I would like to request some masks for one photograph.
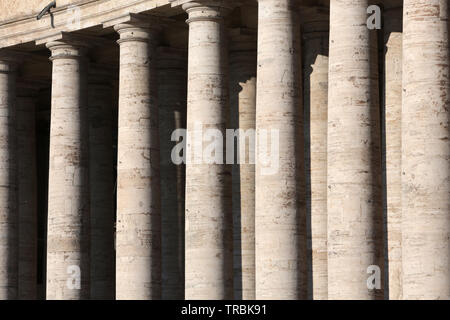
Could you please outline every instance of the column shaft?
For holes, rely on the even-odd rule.
[[[35,98],[32,93],[26,94],[22,93],[27,91],[23,87],[17,98],[17,133],[18,193],[19,240],[19,277],[18,279],[19,299],[28,300],[34,300],[37,296],[37,192],[36,143],[35,110]]]
[[[256,299],[304,299],[306,295],[306,212],[304,194],[304,155],[302,91],[300,22],[296,6],[297,2],[292,0],[259,0],[258,38],[257,101],[256,112],[257,152],[255,186],[256,286]],[[269,167],[262,163],[267,153],[264,148],[269,149]],[[267,144],[262,137],[269,137]]]
[[[254,162],[255,156],[254,134],[256,118],[256,64],[257,60],[256,49],[256,34],[241,34],[232,36],[230,48],[230,129],[241,129],[236,150],[240,150],[238,160],[232,167],[232,187],[234,247],[233,251],[234,275],[234,299],[251,300],[255,299],[255,166]],[[241,33],[246,31],[232,30]]]
[[[448,1],[432,0],[405,0],[403,15],[403,60],[402,133],[402,253],[403,299],[450,299],[450,182],[449,103],[450,91],[448,23]]]
[[[87,73],[86,48],[61,41],[46,44],[52,52],[51,58],[53,62],[51,116],[48,203],[47,256],[47,299],[54,300],[88,299],[90,294],[89,281],[89,218],[88,145]]]
[[[18,240],[18,225],[16,189],[16,134],[15,130],[16,76],[16,67],[14,63],[6,60],[0,60],[0,159],[0,300],[18,299],[18,251],[19,247]]]
[[[232,299],[233,289],[232,236],[231,178],[228,165],[217,163],[209,164],[204,160],[194,163],[188,160],[186,167],[186,258],[185,289],[186,299]],[[206,149],[206,144],[201,148],[195,148],[203,139],[200,132],[194,132],[199,123],[201,130],[211,129],[225,137],[225,129],[229,102],[227,49],[223,15],[222,1],[207,1],[206,4],[194,1],[183,6],[189,16],[188,93],[187,122],[187,130],[192,139],[187,145],[187,154],[196,157],[201,156]],[[225,160],[224,153],[219,151],[218,157]]]
[[[367,281],[373,270],[368,275],[368,268],[380,268],[379,280],[383,273],[381,178],[380,121],[379,105],[376,30],[370,31],[366,24],[369,0],[331,0],[330,9],[329,93],[328,114],[328,144],[327,148],[328,186],[327,202],[328,226],[328,299],[374,299],[383,297],[383,289],[369,289]]]
[[[172,162],[171,153],[173,148],[177,142],[171,140],[173,132],[177,129],[186,128],[187,70],[187,51],[161,46],[158,50],[158,90],[160,113],[161,176],[161,188],[162,236],[162,299],[168,300],[175,299],[184,299],[184,176],[184,165],[176,165]],[[178,173],[182,168],[181,174],[178,178]]]
[[[304,100],[305,130],[305,148],[306,172],[310,173],[306,180],[307,190],[306,194],[308,218],[308,252],[310,252],[311,265],[308,274],[308,297],[317,300],[326,300],[328,295],[327,262],[327,124],[328,102],[328,70],[329,12],[326,8],[313,7],[302,10],[303,54]]]
[[[388,274],[388,287],[389,299],[394,300],[401,299],[402,283],[401,284],[402,262],[401,207],[401,127],[402,89],[402,9],[397,7],[389,9],[384,13],[384,42],[385,46],[384,65],[384,148],[385,192],[387,231],[387,259],[386,271]]]
[[[120,74],[119,97],[118,152],[116,262],[116,298],[121,300],[126,299],[159,299],[161,295],[161,227],[160,204],[160,154],[156,72],[155,30],[149,28],[148,24],[122,24],[115,27],[120,35]]]

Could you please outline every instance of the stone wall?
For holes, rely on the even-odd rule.
[[[0,23],[16,19],[22,17],[33,15],[37,15],[44,7],[53,0],[4,0],[0,2]],[[98,1],[99,0],[56,0],[57,8],[65,6],[72,4],[83,3],[87,2]]]

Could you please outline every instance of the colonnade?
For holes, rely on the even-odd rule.
[[[82,37],[67,36],[47,43],[53,65],[48,200],[46,299],[240,299],[399,299],[450,299],[449,246],[450,147],[448,142],[449,90],[448,8],[443,1],[403,0],[403,32],[399,23],[401,4],[388,6],[382,34],[366,26],[368,0],[331,0],[329,8],[300,6],[295,0],[258,0],[258,30],[241,27],[227,30],[226,19],[237,3],[217,0],[175,1],[172,6],[181,6],[188,16],[189,38],[187,57],[184,51],[159,45],[165,21],[152,15],[133,14],[129,20],[114,24],[120,50],[119,77],[116,200],[114,194],[113,150],[104,147],[112,144],[112,99],[108,73],[94,68],[96,77],[89,77],[87,55],[93,44]],[[0,65],[0,299],[33,298],[35,249],[34,177],[23,173],[36,171],[35,163],[26,160],[33,148],[33,128],[23,124],[33,121],[33,100],[16,92],[17,57],[2,53]],[[256,142],[263,130],[278,132],[278,170],[270,175],[264,172],[259,145],[241,156],[242,165],[188,162],[185,167],[172,165],[169,142],[173,130],[184,127],[194,136],[198,127],[214,129],[225,137],[227,128],[256,129]],[[381,271],[380,286],[372,289],[367,280],[373,267]],[[186,154],[202,153],[201,142],[188,137]],[[115,239],[114,234],[114,199],[116,203]],[[255,156],[256,165],[244,161]]]

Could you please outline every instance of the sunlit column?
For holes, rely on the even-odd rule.
[[[449,103],[450,89],[448,21],[449,8],[447,1],[435,0],[405,0],[403,14],[403,57],[402,136],[402,247],[403,299],[450,299],[450,158],[449,127],[450,107]]]
[[[50,141],[48,203],[47,256],[47,299],[67,300],[88,299],[90,295],[89,230],[90,219],[89,210],[88,152],[89,142],[88,136],[87,75],[87,60],[86,55],[87,49],[84,45],[61,40],[45,44],[51,51],[51,59],[53,64]]]

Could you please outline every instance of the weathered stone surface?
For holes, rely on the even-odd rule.
[[[387,278],[389,299],[398,300],[402,297],[402,256],[401,249],[402,241],[401,236],[401,153],[401,130],[402,84],[402,9],[397,7],[386,11],[384,15],[384,41],[385,45],[384,68],[384,148],[385,155],[384,158],[385,182],[386,222],[385,239],[387,239],[387,268],[384,272],[388,274]]]
[[[374,299],[383,297],[383,290],[370,290],[366,282],[370,275],[366,272],[370,266],[378,266],[383,274],[381,171],[380,125],[376,31],[370,31],[366,25],[368,0],[331,0],[330,7],[329,89],[328,110],[327,180],[328,188],[327,201],[328,227],[328,299]]]
[[[255,181],[255,226],[256,246],[255,250],[256,260],[256,299],[302,299],[306,297],[306,213],[304,193],[304,147],[302,93],[300,22],[294,0],[259,0],[258,57],[256,123],[257,137],[261,134],[260,130],[277,130],[279,134],[279,154],[276,158],[280,163],[275,173],[264,173],[260,160],[261,153],[257,154]]]
[[[448,21],[449,8],[447,1],[433,0],[405,0],[403,14],[403,59],[402,134],[402,241],[403,299],[450,299],[450,206],[450,173],[449,158],[450,154],[449,133],[449,99],[450,91]]]
[[[36,14],[52,0],[9,0],[0,4],[0,299],[36,298],[36,284],[42,297],[41,271],[47,274],[47,299],[311,299],[450,299],[450,251],[448,107],[449,83],[448,0],[382,0],[383,31],[370,31],[367,27],[369,0],[56,0],[56,7],[37,21]],[[254,149],[246,142],[246,152],[237,157],[241,164],[194,163],[189,155],[212,156],[211,139],[198,148],[199,129],[214,129],[218,137],[226,139],[225,128],[257,129],[259,146]],[[172,130],[187,126],[190,136],[187,146],[188,166],[172,164]],[[262,129],[279,133],[278,152],[270,164],[275,172],[267,170]],[[50,152],[46,151],[47,125],[40,121],[34,129],[33,113],[47,114],[52,90]],[[16,82],[42,85],[36,106],[26,90],[15,90]],[[372,268],[380,267],[380,290],[369,289]],[[104,74],[99,65],[120,70],[120,91],[115,78]],[[118,129],[117,182],[114,175],[116,124]],[[215,159],[226,160],[225,148],[231,141],[224,140]],[[36,224],[39,238],[38,264],[36,260]],[[40,146],[37,169],[34,156],[36,145]],[[36,144],[34,131],[44,134]],[[114,208],[118,214],[114,239]],[[49,166],[42,154],[51,154]],[[17,56],[25,59],[16,69]],[[120,105],[117,125],[115,121],[118,101]],[[88,54],[87,47],[93,44],[97,47]],[[257,166],[248,163],[254,154]],[[51,50],[52,66],[45,45]],[[402,34],[402,8],[405,30]],[[36,200],[39,213],[36,223]]]
[[[10,1],[0,3],[0,21],[7,21],[24,16],[32,15],[36,15],[52,1],[50,0],[8,0]],[[89,2],[89,0],[57,0],[56,3],[57,7],[65,6],[73,4],[77,4]]]
[[[58,300],[88,299],[90,295],[89,281],[90,277],[89,250],[89,191],[88,154],[89,142],[88,138],[87,71],[86,47],[60,41],[47,43],[47,47],[51,50],[53,67],[50,140],[50,154],[48,200],[47,259],[47,300]]]
[[[231,299],[233,295],[232,227],[231,176],[228,166],[224,164],[193,163],[188,161],[186,168],[186,225],[185,252],[186,258],[185,299]],[[226,122],[229,103],[227,46],[223,15],[226,8],[220,7],[223,1],[209,1],[206,6],[196,1],[183,5],[189,16],[188,102],[187,107],[187,130],[193,136],[187,147],[187,154],[202,154],[203,149],[197,148],[196,137],[203,138],[195,132],[197,122],[202,128],[217,129],[225,137]]]
[[[160,155],[157,91],[156,49],[157,41],[157,30],[152,28],[147,20],[137,24],[121,24],[114,27],[119,34],[120,56],[119,111],[118,136],[117,210],[116,241],[116,298],[120,300],[137,299],[135,300],[161,299],[161,246]]]

